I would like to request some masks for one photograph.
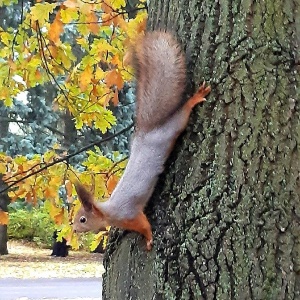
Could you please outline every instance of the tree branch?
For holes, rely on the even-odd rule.
[[[1,118],[0,123],[3,122],[15,123],[28,124],[33,123],[33,121],[27,120],[20,120],[8,118]],[[56,134],[61,135],[63,137],[65,137],[65,134],[62,132],[48,125],[44,125],[37,123],[42,127],[44,127],[49,130]]]
[[[0,194],[5,192],[7,191],[17,184],[30,177],[35,175],[47,169],[48,168],[57,164],[66,161],[67,163],[69,159],[97,145],[99,145],[110,140],[119,135],[124,133],[132,128],[134,124],[132,123],[127,127],[120,131],[108,137],[98,141],[96,141],[86,146],[71,154],[55,160],[53,162],[46,164],[38,170],[35,171],[17,180],[0,191]]]

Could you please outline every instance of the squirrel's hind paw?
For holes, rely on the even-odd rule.
[[[206,96],[210,93],[211,89],[211,87],[210,86],[206,86],[206,82],[204,81],[202,85],[200,86],[198,90],[195,94],[196,95],[193,95],[197,97],[199,102],[197,103],[199,103],[206,100],[205,97]]]
[[[149,239],[151,240],[147,240],[146,243],[146,247],[147,251],[151,251],[153,244],[153,239]]]

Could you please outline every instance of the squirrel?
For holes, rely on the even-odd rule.
[[[133,59],[137,82],[136,100],[137,104],[136,113],[136,125],[131,144],[130,157],[122,177],[108,200],[104,202],[96,202],[91,194],[79,183],[75,184],[76,191],[82,205],[75,216],[73,226],[74,232],[99,231],[103,230],[109,225],[138,232],[145,237],[147,250],[152,250],[153,240],[151,225],[143,211],[151,196],[159,176],[164,171],[164,165],[175,144],[176,139],[185,128],[192,110],[195,105],[204,101],[211,88],[203,83],[195,94],[184,103],[181,103],[186,85],[186,67],[185,56],[179,44],[172,34],[162,31],[153,31],[146,34],[133,51]]]

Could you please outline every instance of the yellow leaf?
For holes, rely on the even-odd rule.
[[[89,46],[88,44],[88,40],[85,38],[78,38],[76,39],[77,43],[78,44],[84,48],[84,49],[88,50]]]
[[[80,116],[82,115],[79,115],[75,117],[75,128],[77,129],[81,129],[83,126],[83,121],[81,117]]]
[[[6,173],[7,169],[6,168],[6,164],[2,163],[0,163],[0,174],[2,174]]]
[[[117,10],[121,8],[126,6],[126,1],[124,0],[111,0],[111,5],[114,10]]]
[[[52,162],[56,155],[54,151],[49,151],[45,153],[43,157],[45,163],[47,163]]]
[[[126,32],[129,37],[132,41],[136,40],[139,38],[139,34],[143,34],[142,33],[145,29],[146,28],[147,14],[146,12],[142,12],[137,15],[135,19],[131,19],[128,23],[128,27]]]
[[[13,102],[12,99],[13,98],[9,96],[4,100],[4,104],[7,106],[11,106]]]
[[[78,250],[79,248],[79,243],[78,238],[76,234],[73,234],[71,239],[70,244],[71,245],[73,249]]]
[[[100,129],[101,132],[104,133],[109,129],[111,128],[113,124],[115,124],[116,119],[113,115],[111,111],[107,110],[106,109],[106,113],[101,117],[95,120],[94,124],[96,129]]]
[[[8,213],[0,209],[0,225],[7,225],[9,220]]]
[[[64,213],[64,212],[63,208],[57,206],[51,202],[49,206],[49,212],[51,217],[55,222],[57,224],[61,224],[63,219]]]
[[[102,40],[95,41],[90,52],[91,55],[98,55],[99,58],[101,58],[103,54],[104,53],[106,57],[107,52],[111,52],[116,50],[112,45],[105,40],[104,39],[100,39]]]
[[[54,4],[46,3],[41,4],[37,3],[39,4],[35,4],[35,6],[31,7],[31,11],[32,21],[39,21],[39,25],[41,26],[45,24],[49,19],[49,14],[53,12],[54,8],[59,4],[53,3]]]
[[[58,193],[57,189],[56,189],[49,185],[50,186],[47,186],[44,190],[44,197],[47,199],[53,199],[57,198],[58,194]]]
[[[10,41],[11,41],[13,37],[7,32],[2,31],[1,33],[0,31],[0,38],[3,43],[8,46],[10,46]]]
[[[91,82],[93,74],[92,73],[92,68],[89,64],[81,74],[80,77],[80,81],[79,85],[82,92],[86,91],[86,90],[88,86]]]
[[[70,49],[66,49],[66,51],[60,51],[59,56],[65,68],[69,69],[71,66],[71,59],[73,59],[73,54],[68,50]]]
[[[114,55],[111,61],[111,63],[118,67],[121,67],[122,66],[122,62],[120,60],[118,55]]]
[[[95,74],[95,79],[99,80],[103,80],[106,74],[106,72],[104,72],[101,68],[97,68]]]
[[[54,188],[60,186],[61,184],[61,177],[59,176],[52,176],[50,180],[49,185],[50,186]],[[59,167],[55,166],[57,167],[53,167],[55,168],[51,170],[55,170],[55,172],[57,172],[57,168]]]
[[[72,231],[72,227],[69,225],[63,225],[61,229],[59,230],[57,238],[57,241],[62,241],[62,238],[66,238],[68,245],[72,237],[73,232]]]
[[[73,20],[76,20],[78,17],[78,12],[75,10],[71,8],[66,8],[68,9],[62,9],[61,12],[61,19],[63,23],[69,23]]]
[[[98,21],[96,14],[93,12],[91,12],[87,15],[86,22],[89,23],[88,26],[92,33],[97,34],[99,31],[99,24],[97,23]]]
[[[108,232],[106,231],[103,231],[99,232],[99,233],[95,235],[94,239],[91,244],[90,246],[90,250],[93,251],[95,250],[101,241],[103,241],[103,248],[106,248],[107,242]],[[107,230],[109,230],[108,228]]]

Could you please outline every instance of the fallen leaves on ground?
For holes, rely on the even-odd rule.
[[[104,271],[102,260],[103,255],[98,253],[91,253],[79,251],[69,251],[69,255],[66,257],[53,257],[49,255],[53,252],[49,249],[41,249],[31,243],[26,243],[18,241],[8,241],[8,248],[9,254],[7,255],[0,256],[0,278],[20,278],[24,279],[41,278],[56,278],[101,277]]]

